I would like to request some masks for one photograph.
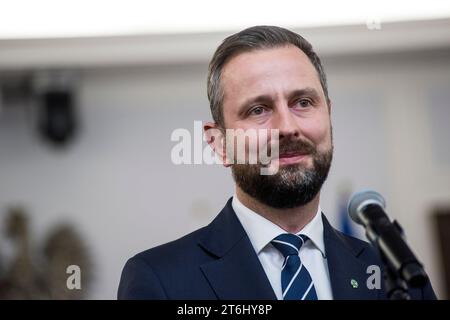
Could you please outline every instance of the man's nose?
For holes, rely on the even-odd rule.
[[[286,105],[279,106],[276,111],[274,117],[272,124],[274,129],[279,129],[279,140],[294,138],[292,137],[298,138],[300,134],[300,131],[298,123],[295,117],[297,117],[291,111],[288,105],[284,104]]]

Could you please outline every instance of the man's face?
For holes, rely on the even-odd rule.
[[[232,169],[234,178],[238,186],[246,193],[269,206],[279,208],[289,208],[306,204],[316,196],[327,176],[332,158],[332,138],[330,116],[330,107],[327,102],[316,70],[305,54],[294,45],[275,48],[259,50],[239,54],[226,63],[222,73],[221,84],[224,91],[223,116],[226,129],[279,129],[279,158],[271,161],[278,161],[279,171],[274,175],[260,175],[260,164],[233,164]]]

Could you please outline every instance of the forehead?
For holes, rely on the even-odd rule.
[[[323,92],[321,86],[318,74],[315,68],[303,51],[292,45],[266,49],[259,49],[248,52],[241,53],[230,59],[225,65],[223,69],[221,80],[222,87],[224,91],[224,100],[231,99],[257,94],[269,94],[289,90],[295,90],[310,87],[314,88],[319,92]]]

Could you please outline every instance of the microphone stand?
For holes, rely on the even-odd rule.
[[[382,261],[384,265],[383,274],[383,278],[386,290],[387,296],[389,300],[410,300],[411,298],[408,291],[408,285],[412,285],[414,287],[422,287],[425,282],[423,279],[426,279],[427,277],[420,265],[419,268],[423,273],[418,274],[423,277],[421,285],[417,285],[417,283],[407,283],[403,278],[399,271],[390,263],[388,258],[386,254],[380,248],[378,242],[378,238],[377,234],[373,228],[377,227],[369,225],[366,229],[366,235],[367,237],[378,251]],[[398,223],[397,221],[394,221],[393,224],[400,234],[404,234],[402,227]]]
[[[383,262],[385,267],[383,271],[383,277],[387,296],[389,300],[410,300],[411,298],[408,292],[408,289],[405,281],[402,280],[384,260]]]

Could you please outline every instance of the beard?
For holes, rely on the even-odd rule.
[[[320,152],[310,143],[302,140],[291,140],[279,145],[279,153],[280,155],[286,152],[292,152],[307,153],[312,157],[313,163],[312,168],[307,168],[303,164],[299,163],[288,165],[280,166],[277,173],[272,175],[261,175],[262,164],[236,164],[232,166],[232,175],[237,185],[247,194],[262,203],[273,208],[284,209],[302,206],[312,201],[319,192],[328,175],[331,165],[333,153],[333,145],[328,150]]]

